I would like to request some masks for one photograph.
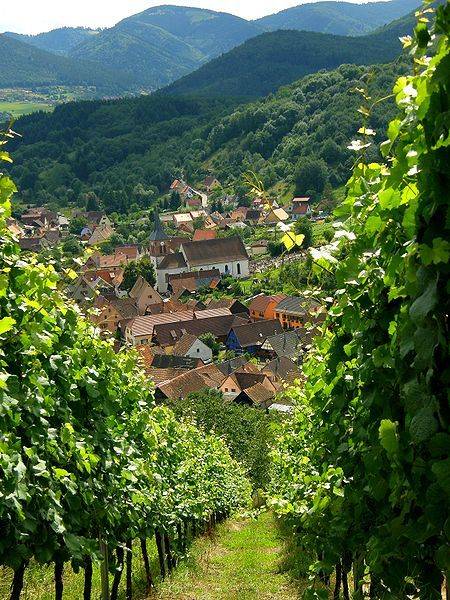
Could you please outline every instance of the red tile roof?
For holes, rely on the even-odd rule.
[[[286,297],[284,294],[273,295],[269,296],[262,294],[255,297],[251,302],[249,306],[249,311],[264,312],[268,308],[271,303],[277,304]]]
[[[216,232],[215,230],[211,229],[198,229],[194,232],[193,241],[210,240],[214,239],[217,237]]]
[[[189,393],[197,392],[203,389],[208,388],[218,389],[225,379],[225,375],[218,369],[216,365],[212,364],[192,370],[158,386],[159,390],[168,398],[185,398]]]

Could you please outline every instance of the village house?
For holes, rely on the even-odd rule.
[[[246,352],[254,354],[260,351],[266,339],[270,336],[282,333],[283,329],[278,320],[263,320],[232,327],[230,332],[226,341],[226,345],[228,349],[240,353]]]
[[[240,369],[225,379],[220,388],[225,400],[243,404],[256,405],[261,405],[266,403],[273,399],[279,387],[271,381],[267,374],[257,371],[247,371]]]
[[[129,293],[129,297],[133,299],[137,307],[139,315],[145,315],[148,308],[154,305],[161,305],[163,300],[159,293],[140,275]]]
[[[209,310],[214,309],[227,308],[233,314],[245,316],[249,316],[249,309],[240,300],[232,298],[223,298],[219,299],[211,299],[205,304]]]
[[[113,294],[110,295],[101,295],[96,298],[94,302],[94,306],[97,310],[97,314],[92,315],[91,319],[102,332],[108,331],[115,335],[121,322],[132,319],[137,316],[138,310],[132,298],[119,298]]]
[[[289,220],[289,216],[287,212],[282,208],[271,208],[268,212],[264,218],[264,224],[276,224],[281,222],[285,222]]]
[[[207,192],[210,192],[215,189],[219,187],[221,187],[221,185],[217,178],[211,175],[206,177],[203,182],[203,185]]]
[[[189,357],[194,358],[201,359],[204,364],[209,364],[212,360],[213,354],[211,348],[199,339],[196,335],[187,333],[181,337],[181,339],[174,345],[172,353],[175,356]]]
[[[201,288],[207,287],[214,289],[219,282],[221,277],[219,269],[210,269],[212,270],[198,271],[193,271],[188,273],[184,272],[179,274],[172,274],[168,276],[168,291],[176,298],[180,298],[184,292],[192,293]]]
[[[216,269],[223,275],[230,275],[237,278],[249,276],[249,258],[244,245],[240,237],[234,236],[229,238],[222,238],[195,242],[191,241],[183,241],[179,252],[166,256],[157,269],[157,288],[160,293],[166,293],[168,288],[168,281],[170,275],[186,272]]]
[[[263,344],[262,349],[270,358],[277,358],[286,357],[294,361],[298,359],[302,351],[302,337],[299,330],[294,330],[290,331],[285,331],[280,334],[268,337]]]
[[[284,383],[290,384],[301,377],[301,371],[297,364],[289,358],[285,356],[281,357],[278,357],[269,362],[263,367],[262,372],[268,376],[272,382],[282,381]]]
[[[269,253],[268,252],[268,241],[266,240],[258,240],[254,242],[250,245],[250,247],[249,252],[251,256],[258,256]]]
[[[246,320],[239,316],[228,314],[221,314],[213,316],[200,316],[209,311],[198,311],[192,319],[168,323],[155,324],[153,331],[153,342],[170,351],[183,336],[187,334],[192,334],[198,337],[207,333],[211,333],[219,342],[224,343],[233,327],[238,325],[245,324]]]
[[[320,302],[311,298],[290,296],[280,301],[277,305],[275,311],[275,317],[282,325],[284,329],[290,329],[303,328],[307,322],[315,323],[319,322],[325,318],[323,307]]]
[[[217,235],[216,231],[213,229],[198,229],[194,231],[194,235],[193,236],[192,241],[200,241],[216,239]]]
[[[209,364],[189,371],[171,380],[157,386],[155,396],[159,399],[165,398],[170,399],[184,398],[190,394],[195,392],[199,392],[205,389],[219,389],[225,377],[215,364]]]
[[[114,232],[113,227],[109,224],[106,223],[98,225],[93,231],[92,234],[87,241],[88,246],[94,246],[102,243],[108,241]]]
[[[144,254],[138,244],[127,244],[129,245],[115,246],[115,254],[120,254],[126,256],[127,262],[132,261],[139,260]]]
[[[95,286],[97,290],[102,290],[102,285],[105,284],[107,288],[114,292],[118,296],[125,296],[126,292],[118,290],[123,280],[124,270],[121,268],[99,268],[84,272],[84,277]]]
[[[312,210],[310,204],[310,197],[294,197],[289,208],[289,214],[292,220],[295,221],[302,217],[310,217],[312,214]]]
[[[8,218],[6,221],[7,227],[11,234],[16,237],[19,238],[23,237],[25,234],[24,230],[17,220],[13,218]]]
[[[152,342],[155,326],[163,324],[170,324],[178,322],[189,321],[193,319],[194,315],[193,311],[183,311],[185,312],[169,313],[165,313],[153,315],[138,316],[128,323],[125,328],[125,341],[135,346],[145,344],[149,344]]]
[[[80,304],[91,303],[99,293],[114,293],[114,288],[111,284],[107,283],[101,278],[91,278],[84,274],[79,276],[67,286],[67,292],[68,296]]]
[[[26,212],[21,215],[20,219],[24,224],[33,228],[47,228],[58,225],[58,217],[57,213],[48,209],[44,207],[30,207]]]
[[[47,247],[45,239],[42,235],[38,237],[23,237],[18,240],[20,249],[24,251],[38,252],[44,248]]]
[[[275,308],[281,300],[287,297],[283,294],[273,295],[269,296],[261,294],[252,299],[249,305],[249,310],[251,321],[266,320],[271,320],[275,319]]]

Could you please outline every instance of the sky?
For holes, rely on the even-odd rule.
[[[157,1],[147,0],[14,0],[10,2],[0,1],[0,31],[13,31],[21,33],[37,33],[64,26],[110,27],[122,19],[152,6],[157,6],[163,4],[174,4],[182,6],[193,6],[231,13],[249,19],[253,19],[285,9],[303,3],[302,0],[174,0],[161,0]]]

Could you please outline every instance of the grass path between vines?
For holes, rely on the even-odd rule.
[[[196,541],[191,550],[190,558],[180,565],[171,578],[165,581],[157,592],[151,595],[147,600],[293,600],[299,598],[302,587],[301,583],[291,578],[290,573],[282,568],[284,545],[271,514],[265,512],[257,520],[245,519],[232,519],[220,525],[212,538],[205,537]]]

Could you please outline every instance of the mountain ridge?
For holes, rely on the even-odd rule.
[[[209,62],[198,69],[157,92],[161,94],[174,95],[226,96],[252,99],[264,96],[306,75],[325,69],[332,69],[346,63],[365,65],[385,63],[393,60],[403,51],[398,36],[410,33],[415,19],[411,14],[377,31],[366,35],[353,37],[294,30],[279,30],[262,34],[245,42],[241,45]]]
[[[0,87],[29,87],[50,85],[73,85],[96,86],[105,92],[124,91],[135,83],[128,75],[113,71],[86,61],[76,61],[68,57],[46,51],[0,33],[0,63],[3,67],[0,71]]]
[[[76,28],[62,28],[34,36],[26,36],[10,33],[4,35],[40,49],[63,55],[72,60],[90,62],[92,71],[94,63],[102,69],[117,71],[119,79],[129,80],[134,92],[139,88],[148,92],[163,87],[191,73],[200,67],[246,42],[263,34],[265,29],[271,29],[270,20],[289,19],[289,29],[297,30],[300,24],[304,30],[328,31],[330,36],[343,31],[336,18],[351,11],[353,24],[342,33],[358,33],[384,23],[412,5],[416,5],[419,0],[390,0],[386,2],[375,2],[359,5],[346,2],[330,1],[304,4],[252,22],[224,12],[166,4],[150,8],[125,18],[112,27],[99,30]],[[36,74],[30,73],[26,81],[37,82]],[[314,17],[319,14],[322,19],[324,11],[328,15],[326,23]],[[289,82],[289,78],[280,76],[279,85]],[[308,21],[299,17],[306,14],[313,15]],[[68,70],[74,72],[75,66],[67,63]],[[310,71],[298,71],[297,77]],[[355,26],[355,19],[360,21],[361,26]],[[281,22],[280,30],[286,30]],[[336,61],[329,66],[338,66]],[[45,84],[48,78],[44,77]],[[373,18],[375,12],[378,16]]]
[[[264,29],[270,31],[281,29],[312,31],[342,35],[359,35],[366,34],[412,11],[421,4],[420,0],[401,0],[381,1],[362,3],[327,0],[315,2],[309,2],[295,6],[261,18],[255,21]]]

